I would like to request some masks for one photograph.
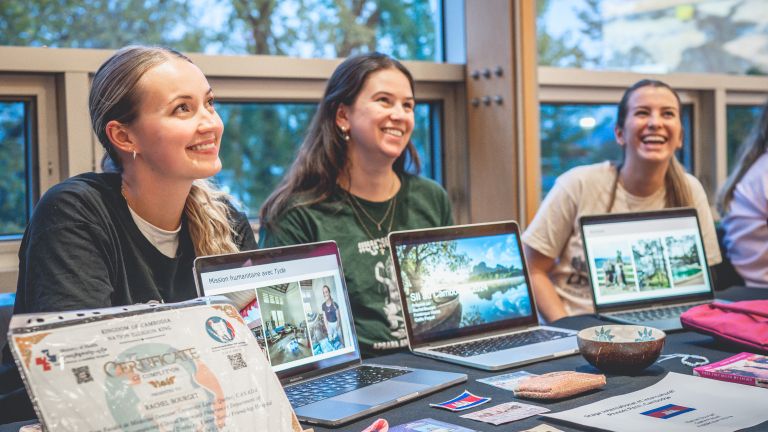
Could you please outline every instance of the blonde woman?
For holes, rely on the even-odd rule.
[[[543,317],[550,322],[566,316],[592,312],[593,308],[588,276],[578,222],[580,216],[589,214],[635,212],[675,207],[693,207],[697,209],[710,267],[721,260],[711,213],[705,192],[697,179],[686,173],[675,157],[674,152],[683,146],[680,99],[676,92],[664,82],[653,80],[642,80],[627,89],[619,103],[615,133],[616,141],[623,148],[624,156],[620,163],[606,162],[574,168],[560,176],[542,204],[523,237],[537,304]]]
[[[223,193],[216,190],[205,180],[222,169],[218,155],[224,125],[215,110],[213,92],[205,76],[188,58],[173,50],[147,47],[127,47],[118,51],[101,66],[94,77],[89,100],[92,127],[107,152],[102,163],[105,172],[77,175],[50,189],[38,203],[22,240],[15,313],[93,308],[155,301],[172,302],[193,298],[197,295],[191,269],[194,257],[256,248],[254,236],[245,215],[234,210]]]

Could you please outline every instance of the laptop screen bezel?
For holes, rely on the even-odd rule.
[[[592,303],[596,312],[610,312],[636,308],[644,306],[672,304],[690,300],[691,302],[709,300],[714,299],[714,288],[707,256],[706,248],[696,208],[676,208],[669,209],[629,213],[618,213],[581,216],[579,220],[581,238],[592,296]],[[648,298],[608,304],[598,304],[595,284],[592,279],[592,264],[588,251],[585,233],[585,227],[590,225],[611,223],[634,222],[657,219],[691,218],[695,218],[700,239],[705,267],[704,274],[709,290],[701,293],[690,293],[660,298]]]
[[[194,260],[194,276],[199,296],[204,295],[202,277],[203,273],[244,267],[242,266],[251,259],[249,266],[254,266],[322,256],[334,255],[336,257],[344,300],[350,321],[351,341],[355,345],[352,352],[292,367],[275,372],[283,384],[293,383],[309,377],[347,367],[361,362],[360,352],[357,340],[353,317],[338,247],[334,240],[314,243],[252,250],[237,253],[199,257]]]
[[[529,326],[538,325],[538,315],[526,260],[524,254],[519,226],[516,221],[510,221],[476,224],[393,232],[388,236],[394,269],[401,301],[409,343],[412,349],[438,342],[449,342],[484,334],[490,334],[518,327],[521,328]],[[523,272],[532,310],[531,315],[520,317],[464,328],[460,328],[431,335],[418,337],[414,334],[413,325],[401,274],[400,265],[396,250],[399,245],[417,242],[421,243],[491,236],[496,235],[514,235],[520,252]]]

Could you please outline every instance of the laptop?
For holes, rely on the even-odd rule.
[[[389,235],[389,239],[398,287],[403,304],[404,318],[411,351],[418,355],[486,370],[497,370],[578,353],[575,331],[548,326],[540,326],[531,284],[522,250],[519,225],[513,221],[394,232]]]
[[[362,364],[339,253],[336,242],[325,242],[197,258],[193,266],[199,295],[225,295],[233,301],[265,353],[282,384],[298,418],[304,422],[330,426],[336,426],[467,380],[467,375],[403,367]]]
[[[581,231],[596,313],[601,317],[621,323],[645,325],[668,331],[682,329],[679,315],[691,307],[713,301],[714,295],[707,259],[696,210],[691,208],[634,213],[596,215],[580,217]]]

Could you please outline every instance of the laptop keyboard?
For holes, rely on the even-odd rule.
[[[703,303],[694,304],[676,305],[664,307],[631,311],[611,314],[609,315],[612,317],[635,322],[641,322],[654,321],[678,318],[683,313],[692,307],[707,303],[709,302],[701,302]]]
[[[541,329],[534,330],[474,341],[451,345],[432,349],[434,351],[450,354],[462,357],[467,357],[494,352],[517,347],[571,336],[570,333]]]
[[[321,378],[288,387],[285,390],[291,405],[296,408],[312,403],[388,380],[412,372],[409,370],[363,365],[352,369],[343,371]]]

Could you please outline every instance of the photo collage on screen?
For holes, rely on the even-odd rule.
[[[398,245],[396,251],[407,302],[415,334],[423,334],[479,325],[507,319],[530,315],[532,311],[523,269],[522,258],[515,235],[510,234],[415,244]]]
[[[282,365],[337,351],[352,345],[347,314],[344,309],[346,305],[333,276],[327,276],[308,280],[279,284],[257,288],[251,301],[240,312],[259,344],[269,357],[272,366]]]
[[[703,257],[695,235],[681,234],[639,238],[632,239],[628,241],[594,242],[590,252],[596,275],[596,282],[601,296],[609,297],[617,295],[705,285]]]

